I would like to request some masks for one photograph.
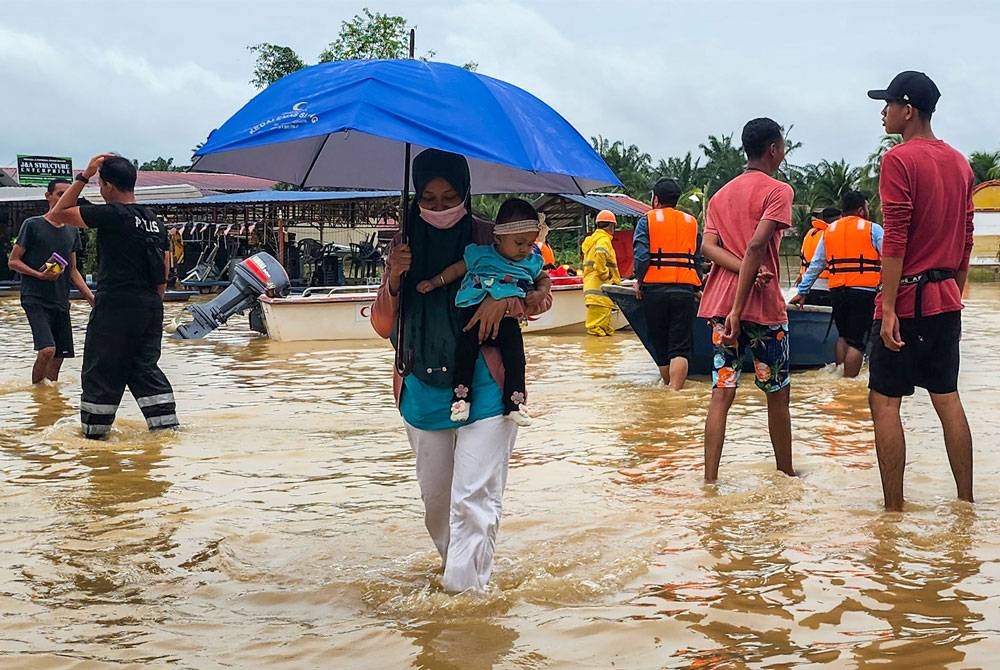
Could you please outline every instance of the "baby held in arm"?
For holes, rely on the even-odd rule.
[[[524,298],[542,272],[543,258],[532,250],[540,225],[540,216],[525,202],[527,208],[513,207],[501,208],[501,213],[510,212],[505,221],[501,214],[494,229],[495,241],[493,245],[468,245],[461,260],[447,267],[437,276],[419,283],[415,290],[425,294],[461,280],[454,304],[462,309],[464,323],[471,320],[479,305],[487,296],[499,301],[511,297]],[[526,404],[525,359],[520,323],[514,317],[504,317],[495,337],[481,342],[477,328],[467,329],[461,333],[457,345],[451,415],[451,421],[462,422],[469,420],[472,397],[472,380],[481,345],[498,346],[505,369],[503,391],[504,414],[519,425],[531,424]]]

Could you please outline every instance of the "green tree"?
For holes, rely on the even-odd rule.
[[[138,171],[170,171],[179,172],[186,171],[191,166],[180,166],[174,165],[174,158],[165,158],[161,156],[153,160],[147,161],[140,164],[136,161],[132,161],[137,164]]]
[[[330,43],[319,55],[319,63],[353,59],[391,59],[407,57],[409,50],[409,29],[405,17],[370,11],[366,6],[361,13],[341,23],[341,30],[335,41]],[[433,52],[429,52],[425,59],[433,56]]]
[[[349,20],[342,21],[339,35],[319,55],[318,62],[322,63],[350,59],[383,59],[406,58],[409,52],[409,32],[411,28],[404,17],[370,11],[367,7]],[[247,47],[256,57],[251,83],[256,87],[262,89],[288,74],[303,68],[307,65],[290,47],[269,43],[260,43]],[[437,52],[428,51],[419,57],[423,60],[430,60]],[[469,62],[462,66],[474,72],[479,65],[475,62]]]
[[[865,164],[862,168],[859,183],[859,189],[869,197],[869,209],[872,220],[881,221],[881,206],[879,192],[879,179],[882,159],[889,150],[902,143],[902,137],[897,134],[885,134],[881,139],[878,147],[869,155]]]
[[[694,159],[691,152],[687,152],[684,157],[671,157],[659,160],[654,170],[651,181],[655,183],[659,178],[667,177],[675,179],[680,187],[682,193],[678,201],[677,208],[690,213],[701,221],[704,196],[702,180],[702,169],[700,165],[700,159]]]
[[[1000,151],[996,152],[972,152],[969,156],[969,162],[975,176],[975,180],[977,184],[994,179],[1000,178]]]
[[[643,152],[634,144],[626,146],[624,142],[620,140],[612,141],[599,135],[590,138],[593,147],[616,175],[623,184],[625,193],[632,197],[643,200],[648,200],[652,174],[652,157],[647,153]]]
[[[733,144],[733,133],[726,135],[710,135],[706,143],[698,144],[706,159],[701,177],[706,185],[705,193],[709,198],[725,184],[743,172],[746,162],[744,154],[741,148]]]
[[[859,167],[851,167],[844,159],[832,162],[823,159],[818,165],[810,166],[813,178],[808,192],[807,203],[811,210],[829,206],[838,207],[842,195],[849,190],[857,190],[860,186],[863,170]]]
[[[794,127],[792,123],[784,133],[785,147],[786,162],[788,157],[788,156],[798,149],[802,147],[802,142],[796,142],[791,139],[791,133]]]
[[[269,43],[258,43],[247,47],[250,52],[256,56],[256,61],[250,83],[259,89],[265,88],[285,76],[307,66],[291,47]]]
[[[700,174],[700,159],[694,159],[690,150],[683,158],[677,157],[671,157],[659,160],[654,171],[654,180],[664,177],[675,178],[683,193],[701,183]]]

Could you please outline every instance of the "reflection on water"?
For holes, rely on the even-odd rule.
[[[68,360],[60,383],[32,388],[30,336],[16,300],[0,299],[0,470],[0,508],[5,520],[0,552],[0,606],[4,613],[0,668],[182,667],[187,668],[593,668],[994,667],[999,637],[1000,504],[989,483],[1000,468],[1000,459],[987,444],[1000,430],[994,376],[1000,287],[979,284],[970,296],[961,384],[977,444],[977,505],[957,504],[937,423],[926,397],[919,394],[903,408],[908,437],[907,514],[883,514],[864,383],[817,369],[793,377],[792,410],[797,479],[774,473],[763,397],[747,382],[733,407],[718,486],[701,482],[702,431],[709,390],[706,378],[696,378],[680,393],[667,392],[640,344],[628,332],[602,339],[568,335],[527,337],[531,401],[538,419],[522,433],[514,454],[492,588],[485,596],[448,596],[441,592],[439,562],[423,527],[410,452],[391,401],[391,351],[381,342],[281,344],[254,337],[238,319],[201,342],[165,342],[163,366],[174,381],[183,428],[175,433],[149,433],[128,394],[110,440],[87,442],[77,433],[80,359]],[[74,305],[74,320],[83,325],[87,306]]]
[[[518,635],[514,630],[482,619],[471,619],[466,621],[422,623],[411,628],[403,633],[404,637],[412,638],[419,650],[412,664],[414,668],[441,670],[489,670],[511,653]]]

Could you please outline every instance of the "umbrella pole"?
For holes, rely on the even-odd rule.
[[[404,324],[405,294],[401,285],[398,302],[396,340],[397,344],[394,363],[396,372],[403,378],[413,370],[414,354],[412,348],[406,346]],[[404,183],[401,191],[400,210],[400,243],[409,245],[409,193],[411,162],[411,143],[406,143],[404,153]],[[415,30],[411,28],[409,38],[409,57],[414,58],[415,36]]]
[[[405,302],[405,294],[401,285],[398,301],[395,362],[395,370],[399,375],[404,377],[412,371],[414,356],[412,348],[408,347],[405,338],[404,318]],[[399,221],[400,225],[400,243],[409,245],[409,208],[408,204],[409,194],[411,154],[411,145],[407,142],[404,153],[404,183],[401,192]]]

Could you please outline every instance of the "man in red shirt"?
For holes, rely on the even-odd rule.
[[[916,386],[926,388],[943,427],[945,445],[960,499],[972,502],[972,436],[957,389],[961,327],[961,296],[967,277],[973,238],[972,172],[966,157],[932,134],[931,119],[941,92],[923,72],[905,71],[896,76],[886,89],[869,91],[869,98],[886,101],[882,114],[886,133],[903,135],[903,143],[886,153],[881,163],[880,184],[884,231],[881,290],[877,299],[874,329],[880,333],[870,357],[869,400],[874,423],[876,447],[886,510],[901,511],[903,504],[903,479],[905,463],[905,439],[900,417],[901,397],[912,395]]]
[[[784,299],[777,281],[780,239],[792,220],[793,188],[771,177],[785,158],[785,143],[781,127],[770,118],[758,118],[746,123],[742,133],[742,144],[748,160],[745,172],[729,182],[714,195],[708,205],[701,253],[714,263],[704,288],[698,315],[711,321],[715,351],[713,367],[713,390],[706,421],[704,444],[706,482],[716,482],[725,435],[728,412],[735,397],[745,351],[749,348],[754,358],[755,385],[766,394],[769,435],[778,470],[793,476],[789,403],[789,348],[787,321]]]

